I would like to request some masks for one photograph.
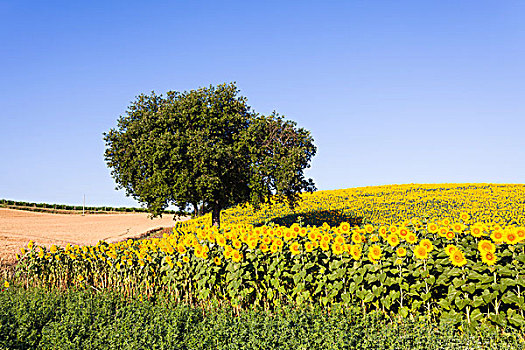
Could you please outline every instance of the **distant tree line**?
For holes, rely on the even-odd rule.
[[[88,206],[84,207],[80,205],[53,204],[45,203],[39,203],[20,201],[11,200],[5,199],[0,199],[0,206],[5,207],[22,207],[29,210],[36,209],[51,209],[55,210],[78,211],[82,211],[83,209],[88,212],[148,212],[147,208],[125,207],[119,207],[103,206],[99,207],[93,206]],[[169,214],[175,214],[179,212],[172,210],[164,210],[164,213]]]

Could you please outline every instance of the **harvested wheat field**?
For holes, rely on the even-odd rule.
[[[167,214],[161,218],[149,219],[147,213],[113,214],[90,214],[85,216],[72,214],[50,214],[0,208],[0,263],[12,264],[15,260],[15,254],[31,240],[40,245],[51,246],[52,244],[64,246],[67,244],[92,245],[101,240],[112,242],[139,237],[150,231],[170,227],[174,225],[173,215]],[[185,217],[178,220],[186,220]]]

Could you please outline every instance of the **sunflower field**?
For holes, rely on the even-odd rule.
[[[149,300],[164,296],[172,300],[193,305],[208,305],[219,302],[241,309],[257,307],[272,311],[282,306],[357,307],[366,312],[373,310],[406,318],[424,315],[432,319],[467,323],[472,327],[487,325],[524,329],[525,323],[525,185],[464,184],[439,185],[396,185],[316,192],[304,195],[295,211],[276,203],[269,203],[258,210],[246,205],[223,210],[221,229],[210,226],[210,216],[205,216],[177,224],[172,233],[161,238],[134,240],[111,244],[100,242],[95,246],[42,247],[32,242],[20,254],[16,274],[18,281],[28,287],[34,286],[93,289],[99,291],[115,291],[130,297]]]

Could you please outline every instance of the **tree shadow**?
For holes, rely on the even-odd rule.
[[[331,226],[339,226],[342,222],[346,222],[353,226],[360,226],[363,222],[364,218],[339,210],[323,210],[319,211],[300,212],[270,219],[266,221],[266,224],[273,223],[279,225],[288,227],[295,223],[301,222],[305,226],[309,225],[314,226],[322,226],[325,222]],[[263,225],[264,223],[259,224]]]

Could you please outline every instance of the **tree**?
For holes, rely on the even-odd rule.
[[[234,82],[180,93],[171,91],[164,97],[153,92],[149,95],[141,94],[128,108],[125,115],[119,117],[117,127],[104,134],[106,144],[105,159],[117,184],[117,189],[125,189],[126,193],[145,205],[153,216],[160,215],[167,206],[173,204],[184,210],[191,204],[196,212],[199,206],[212,209],[212,224],[220,226],[220,210],[233,205],[250,202],[256,207],[270,199],[285,201],[292,207],[296,204],[301,192],[316,190],[313,181],[305,178],[303,172],[316,152],[310,132],[296,126],[295,122],[286,120],[274,112],[271,116],[262,116],[252,111],[245,97],[239,95],[239,91]]]

